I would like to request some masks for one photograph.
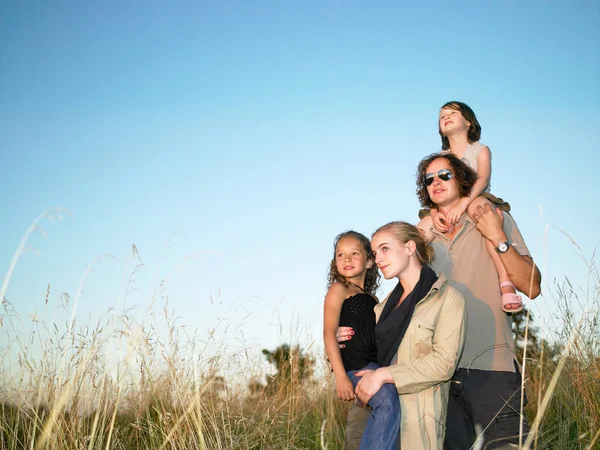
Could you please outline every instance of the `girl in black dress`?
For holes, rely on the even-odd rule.
[[[324,309],[324,339],[326,352],[335,375],[337,396],[343,400],[350,401],[355,398],[354,389],[361,377],[354,375],[361,370],[368,369],[373,370],[377,369],[377,351],[375,341],[375,314],[373,310],[378,301],[375,295],[378,286],[379,274],[374,259],[369,240],[363,235],[354,231],[348,231],[337,236],[334,242],[334,256],[331,262],[328,280],[328,291],[325,298]],[[375,449],[395,450],[399,448],[400,410],[398,395],[394,384],[386,383],[369,401],[370,416],[362,437],[359,449]],[[338,346],[336,331],[339,326],[351,327],[357,334],[343,346]]]

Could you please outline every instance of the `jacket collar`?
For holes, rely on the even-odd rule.
[[[425,301],[430,298],[433,294],[441,290],[442,288],[447,282],[446,276],[443,274],[438,274],[438,279],[433,285],[425,297],[418,302],[417,305]]]
[[[442,273],[438,274],[438,279],[433,285],[428,292],[422,299],[418,301],[417,305],[421,304],[428,299],[435,293],[442,289],[447,282],[446,276]],[[389,298],[391,291],[390,291],[384,300],[385,301],[381,301],[375,306],[375,310],[380,312],[383,308],[384,304],[386,303]]]

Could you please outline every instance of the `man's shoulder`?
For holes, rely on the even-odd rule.
[[[503,226],[508,226],[506,225],[517,227],[517,224],[513,216],[509,213],[505,211],[503,211],[503,218],[504,216]]]
[[[517,234],[520,235],[520,231],[516,221],[513,216],[509,213],[503,211],[503,222],[502,227],[504,232],[509,236],[513,234]]]

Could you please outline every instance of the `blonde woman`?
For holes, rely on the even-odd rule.
[[[357,384],[356,394],[364,404],[387,383],[394,384],[398,392],[402,412],[400,428],[401,447],[405,449],[443,449],[449,382],[455,370],[464,342],[466,317],[463,297],[457,290],[451,287],[443,276],[438,277],[428,264],[433,259],[433,250],[416,227],[406,222],[391,222],[379,228],[372,236],[371,244],[377,266],[386,279],[398,278],[398,284],[385,300],[375,307],[376,321],[377,362],[381,367],[375,370],[362,370],[355,375],[363,377]],[[347,327],[339,327],[337,337],[340,342],[350,340],[354,331]]]

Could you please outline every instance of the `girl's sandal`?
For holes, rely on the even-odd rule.
[[[502,310],[506,313],[517,313],[523,310],[523,305],[521,296],[515,293],[503,293],[501,300],[501,306]],[[500,288],[510,286],[516,290],[516,288],[512,282],[508,281],[505,281],[500,284]],[[519,305],[514,308],[506,308],[507,305]]]

